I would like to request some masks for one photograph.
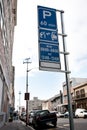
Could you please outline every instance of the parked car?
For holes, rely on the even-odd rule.
[[[75,112],[75,117],[77,118],[82,117],[83,118],[87,118],[87,110],[85,109],[77,108]]]
[[[55,112],[52,113],[47,110],[33,110],[35,111],[31,111],[29,115],[29,125],[33,125],[34,128],[37,128],[44,125],[48,123],[50,123],[54,125],[55,128],[57,124],[57,117]]]
[[[58,116],[58,112],[56,111],[50,111],[50,113],[55,113],[56,115],[57,116]]]
[[[67,111],[64,113],[64,117],[67,118],[69,117],[69,111]],[[71,112],[73,113],[73,119],[75,116],[75,112]]]
[[[58,112],[57,115],[57,117],[64,117],[64,113]]]
[[[26,121],[26,113],[24,111],[22,114],[21,112],[20,120],[25,121]]]
[[[69,112],[67,110],[64,114],[64,117],[67,118],[69,117]]]

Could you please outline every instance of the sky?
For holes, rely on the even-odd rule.
[[[62,90],[62,84],[65,80],[65,74],[60,72],[42,71],[37,68],[39,68],[39,64],[38,51],[39,53],[38,46],[38,22],[37,7],[38,5],[56,9],[59,10],[63,10],[64,12],[63,18],[64,20],[64,26],[65,34],[67,34],[67,36],[65,39],[65,43],[67,47],[67,52],[69,52],[68,59],[69,70],[71,71],[70,75],[71,79],[72,77],[87,78],[87,12],[87,1],[85,0],[22,0],[18,0],[17,11],[17,24],[15,28],[14,38],[13,53],[13,64],[15,67],[15,81],[14,85],[15,89],[15,106],[16,108],[19,106],[19,102],[21,106],[25,106],[26,103],[24,99],[24,94],[26,91],[26,64],[23,64],[23,61],[25,61],[25,59],[30,57],[30,60],[32,63],[28,65],[29,70],[32,69],[32,70],[28,72],[28,90],[30,94],[30,100],[34,99],[33,98],[33,97],[37,97],[42,100],[46,100],[52,97],[57,94],[59,94],[60,90]],[[58,33],[60,33],[61,32],[60,21],[59,13],[57,11],[57,15]],[[63,56],[60,55],[61,66],[61,70],[64,70],[64,63]],[[59,46],[61,52],[62,50],[62,42],[60,36],[58,36],[59,42]],[[19,92],[21,92],[20,97],[19,96]]]

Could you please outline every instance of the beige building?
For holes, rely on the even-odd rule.
[[[87,78],[71,78],[70,81],[70,89],[71,97],[72,107],[74,111],[76,107],[75,104],[75,100],[73,100],[75,95],[75,92],[74,87],[75,89],[79,87],[78,86],[87,81]],[[68,99],[67,90],[67,86],[65,82],[63,84],[63,104],[65,107],[67,111],[68,109]]]
[[[50,98],[49,100],[45,100],[42,104],[42,108],[43,110],[48,109],[46,110],[52,111],[52,104]]]
[[[82,108],[86,108],[87,110],[87,78],[71,78],[70,81],[70,85],[71,101],[73,110],[74,110],[78,107]],[[42,107],[42,109],[46,109],[51,110],[49,111],[56,110],[62,112],[67,111],[68,109],[68,102],[67,87],[66,82],[63,82],[63,92],[60,91],[60,93],[49,99],[43,102]]]
[[[33,100],[29,100],[28,103],[28,111],[30,111],[36,109],[42,109],[42,106],[43,100],[38,99],[38,97],[34,97]]]
[[[84,82],[78,85],[73,88],[74,92],[73,100],[75,104],[75,108],[83,108],[87,109],[87,82]]]
[[[59,94],[55,95],[49,99],[42,101],[37,99],[39,98],[36,97],[32,100],[29,101],[29,111],[33,109],[48,109],[50,111],[58,110],[56,111],[60,112],[64,112],[68,110],[68,98],[67,91],[67,87],[65,82],[63,82],[63,93],[61,90]],[[87,78],[71,78],[70,81],[70,87],[71,99],[73,111],[77,108],[78,108],[78,107],[87,109]]]
[[[60,93],[56,95],[55,95],[51,98],[47,100],[45,100],[42,104],[42,109],[47,109],[51,111],[53,111],[57,110],[57,106],[63,103],[63,95],[61,90],[60,89]]]
[[[12,65],[12,54],[13,50],[14,34],[14,28],[16,24],[17,10],[17,0],[0,0],[0,112],[6,112],[4,113],[8,114],[11,107],[11,111],[14,107],[14,103],[15,99],[14,92],[14,77],[15,69]]]

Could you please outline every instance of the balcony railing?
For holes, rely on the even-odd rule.
[[[73,100],[75,100],[87,98],[87,93],[83,93],[85,94],[80,94],[73,97]]]

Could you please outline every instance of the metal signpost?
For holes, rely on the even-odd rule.
[[[65,40],[65,36],[66,36],[64,31],[63,16],[64,11],[60,10],[58,10],[46,7],[38,6],[38,29],[39,45],[39,68],[42,70],[55,71],[64,72],[65,74],[67,88],[68,102],[69,117],[70,126],[70,130],[74,130],[73,114],[72,111],[71,95],[70,90],[70,83],[69,74],[70,72],[68,66],[68,64],[67,55],[70,53],[66,52]],[[59,44],[58,38],[57,25],[56,16],[56,12],[57,10],[60,14],[61,18],[61,22],[62,34],[59,35],[62,36],[63,46],[63,52],[60,54],[64,54],[64,60],[65,70],[60,70],[61,67],[60,62]]]
[[[69,118],[70,126],[70,130],[74,130],[74,126],[73,115],[72,107],[71,98],[70,88],[70,84],[69,71],[68,61],[67,56],[68,53],[66,51],[65,36],[67,36],[63,34],[65,34],[64,29],[63,19],[63,15],[64,11],[62,11],[60,12],[61,16],[61,20],[62,34],[63,48],[64,53],[64,57],[65,69],[66,72],[65,73],[66,82],[67,88],[68,102]]]

